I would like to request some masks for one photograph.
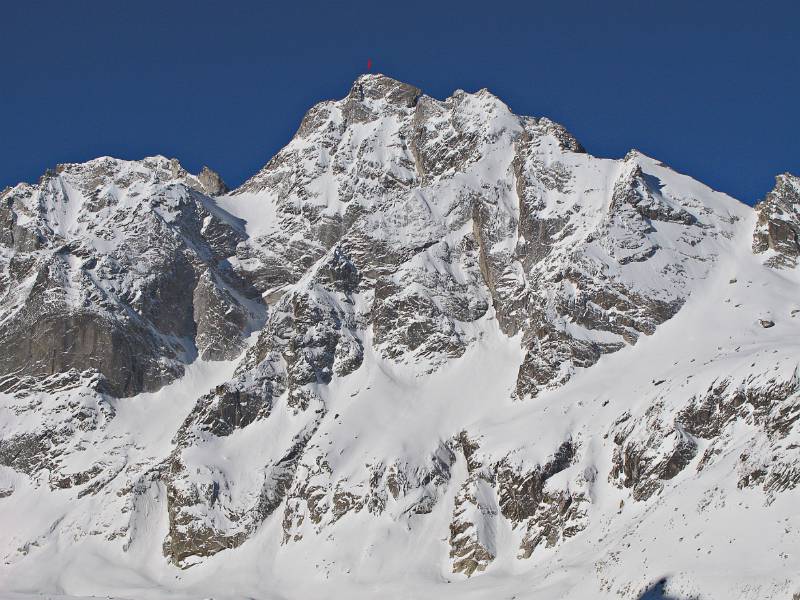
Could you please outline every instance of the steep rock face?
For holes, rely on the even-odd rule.
[[[699,244],[730,235],[730,215],[701,208],[692,197],[671,189],[659,180],[660,165],[652,163],[649,175],[642,170],[647,159],[633,151],[617,166],[581,156],[578,170],[556,160],[546,171],[541,158],[532,157],[519,168],[532,184],[520,191],[526,210],[527,231],[521,234],[516,262],[524,274],[525,290],[517,283],[516,297],[527,296],[510,318],[514,323],[521,314],[529,321],[523,338],[529,351],[518,377],[517,395],[536,395],[541,389],[562,384],[579,368],[591,366],[605,353],[616,351],[655,331],[656,326],[673,316],[688,296],[695,280],[704,276],[718,253],[711,244]],[[583,172],[604,168],[609,171],[603,188],[581,187]],[[658,279],[642,275],[657,272]]]
[[[796,266],[800,255],[800,178],[786,173],[776,177],[776,187],[755,207],[758,215],[758,220],[753,236],[753,252],[760,254],[766,253],[766,264],[779,268],[792,268]]]
[[[481,456],[479,444],[462,432],[454,441],[463,453],[468,474],[455,497],[449,540],[453,572],[470,576],[487,568],[500,552],[501,529],[510,529],[511,537],[519,539],[518,559],[528,559],[541,543],[551,548],[564,538],[572,537],[585,528],[586,511],[581,505],[588,502],[586,490],[593,477],[591,472],[570,473],[570,485],[553,485],[553,478],[579,462],[577,444],[570,440],[566,441],[541,465],[519,465],[511,455],[494,462],[483,462],[490,457]]]
[[[208,167],[204,166],[196,177],[196,179],[200,186],[202,191],[207,195],[213,197],[225,194],[230,190],[222,179],[219,174],[212,170]]]
[[[212,178],[208,169],[197,178],[184,171],[176,161],[157,157],[134,163],[105,158],[78,165],[62,165],[45,175],[36,186],[22,184],[6,191],[2,197],[4,227],[0,311],[0,367],[6,387],[24,378],[93,369],[103,375],[103,390],[120,397],[156,389],[183,373],[183,364],[198,352],[205,358],[232,358],[242,349],[242,336],[259,316],[258,300],[249,290],[249,285],[226,267],[226,260],[245,237],[237,220],[217,208],[206,194]]]
[[[706,390],[690,397],[688,401],[667,407],[664,400],[672,394],[674,382],[660,382],[665,388],[652,399],[643,415],[637,418],[627,411],[616,420],[610,431],[615,444],[609,481],[620,487],[630,488],[634,500],[644,500],[661,491],[666,481],[674,478],[693,463],[697,472],[711,467],[722,458],[738,428],[746,428],[749,450],[740,454],[737,466],[738,487],[761,487],[769,499],[778,491],[793,489],[800,481],[796,467],[797,449],[792,443],[800,427],[800,384],[796,370],[785,370],[780,360],[771,372],[730,374],[713,379]]]
[[[192,299],[193,319],[195,326],[195,342],[200,358],[206,360],[232,360],[240,354],[244,347],[242,334],[248,327],[248,312],[227,289],[225,283],[215,280],[214,271],[206,270],[199,277],[195,286]]]

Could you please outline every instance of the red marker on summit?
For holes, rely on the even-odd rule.
[[[367,70],[369,71],[371,70],[372,62],[370,58],[368,58],[367,65]]]

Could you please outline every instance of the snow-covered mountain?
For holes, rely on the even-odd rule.
[[[381,74],[356,80],[346,99],[321,103],[309,110],[292,141],[241,187],[232,191],[208,168],[195,177],[163,156],[130,162],[107,158],[56,167],[35,185],[21,184],[0,193],[0,589],[9,594],[107,595],[124,598],[377,598],[800,598],[800,341],[800,179],[785,173],[764,201],[752,209],[634,150],[618,161],[593,157],[563,127],[544,118],[518,117],[486,89],[439,100]]]

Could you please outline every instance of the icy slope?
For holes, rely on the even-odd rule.
[[[784,598],[800,591],[797,569],[798,399],[798,179],[786,174],[755,211],[633,150],[622,161],[594,158],[563,128],[545,119],[518,117],[486,90],[438,101],[383,75],[359,78],[345,99],[312,107],[294,139],[240,190],[211,199],[205,182],[179,171],[177,187],[202,209],[200,240],[221,238],[203,233],[214,222],[231,242],[202,251],[181,225],[179,238],[223,281],[250,323],[219,337],[243,348],[248,328],[259,327],[242,356],[231,362],[190,364],[184,377],[157,391],[123,398],[96,383],[107,376],[103,364],[79,378],[38,374],[2,395],[0,455],[0,516],[4,533],[0,590],[129,597],[437,597],[636,598],[663,579],[667,597]],[[115,255],[80,225],[84,208],[72,206],[42,236],[74,236],[104,255]],[[164,221],[158,187],[137,191]],[[198,340],[204,304],[192,305]],[[38,251],[5,245],[10,258]],[[253,291],[268,305],[264,327]]]

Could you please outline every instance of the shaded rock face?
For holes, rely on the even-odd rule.
[[[4,328],[0,343],[4,349],[0,364],[3,373],[13,374],[4,381],[7,386],[27,378],[45,377],[78,368],[83,370],[94,369],[102,375],[101,389],[114,395],[127,396],[146,390],[156,389],[184,372],[178,362],[164,366],[158,361],[159,351],[146,331],[103,319],[96,314],[75,312],[70,314],[38,314],[14,328]]]
[[[244,345],[241,333],[247,329],[248,317],[246,310],[227,289],[224,283],[215,281],[213,271],[207,270],[199,278],[194,290],[192,301],[192,319],[196,327],[195,342],[200,358],[207,360],[232,360],[242,352]]]
[[[246,236],[239,221],[217,208],[206,193],[222,190],[207,169],[196,178],[184,171],[176,161],[157,157],[134,163],[106,158],[79,165],[63,165],[45,175],[36,186],[20,185],[3,192],[0,220],[3,270],[0,292],[0,371],[9,386],[27,377],[44,377],[69,371],[93,369],[102,375],[105,391],[118,397],[154,390],[183,374],[183,365],[197,354],[206,359],[231,359],[241,351],[243,336],[260,317],[259,300],[248,283],[228,268],[227,259]]]
[[[774,189],[755,207],[758,217],[753,237],[753,251],[758,254],[766,254],[765,264],[777,268],[792,268],[797,265],[800,254],[800,178],[787,173],[777,177]]]

